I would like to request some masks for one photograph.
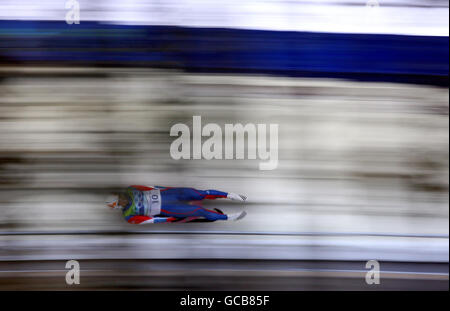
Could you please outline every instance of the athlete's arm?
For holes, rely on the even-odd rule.
[[[140,191],[147,191],[152,190],[155,188],[141,185],[132,185],[128,188],[133,188]]]
[[[141,216],[134,216],[128,219],[128,221],[129,223],[134,224],[141,224],[156,223],[171,222],[177,219],[173,217],[159,217]]]

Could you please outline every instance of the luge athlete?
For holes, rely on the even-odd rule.
[[[218,209],[212,210],[204,208],[194,202],[206,199],[212,199],[223,198],[241,202],[246,201],[246,197],[242,195],[214,190],[200,190],[192,188],[185,188],[163,187],[157,186],[151,187],[136,185],[128,187],[123,193],[110,195],[106,201],[107,206],[112,209],[121,209],[124,217],[129,223],[136,224],[158,223],[169,222],[187,222],[195,220],[203,219],[207,221],[226,220],[238,220],[243,218],[247,213],[243,211],[235,214],[225,214]]]

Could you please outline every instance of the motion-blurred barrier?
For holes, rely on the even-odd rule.
[[[383,81],[441,85],[448,85],[449,65],[448,61],[449,47],[448,37],[368,34],[348,34],[206,28],[159,26],[115,25],[92,22],[84,22],[78,25],[68,25],[64,22],[56,21],[0,21],[0,63],[15,64],[57,64],[117,66],[145,66],[178,69],[200,72],[235,73],[261,73],[305,77],[345,78],[368,81]]]

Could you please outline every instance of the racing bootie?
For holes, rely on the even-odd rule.
[[[241,219],[245,217],[248,214],[244,211],[241,211],[243,212],[227,215],[227,220],[232,220],[236,221]]]
[[[243,195],[232,193],[228,193],[227,198],[228,199],[232,200],[233,201],[243,202],[247,200],[247,197]]]

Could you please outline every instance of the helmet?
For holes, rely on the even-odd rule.
[[[112,209],[117,209],[119,208],[119,204],[118,203],[119,199],[118,195],[114,194],[112,194],[107,197],[105,202],[106,202],[107,207],[111,208]]]

